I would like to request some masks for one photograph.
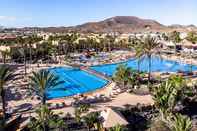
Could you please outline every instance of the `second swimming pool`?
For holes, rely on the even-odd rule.
[[[174,61],[163,59],[162,59],[159,57],[154,56],[153,58],[152,56],[151,67],[151,71],[154,72],[176,72],[180,70],[183,71],[190,71],[191,69],[193,70],[197,70],[197,66],[188,64],[181,63]],[[112,76],[116,71],[117,67],[121,64],[125,64],[127,66],[132,68],[133,69],[138,69],[138,60],[136,59],[131,59],[129,60],[124,62],[112,64],[106,64],[102,65],[92,66],[91,69],[106,75],[108,76]],[[148,58],[144,58],[144,59],[140,61],[140,70],[143,71],[147,72],[148,70]]]

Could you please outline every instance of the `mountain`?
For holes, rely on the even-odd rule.
[[[99,32],[106,33],[111,32],[128,33],[133,32],[150,31],[158,31],[163,30],[167,27],[154,20],[147,19],[143,19],[133,16],[117,16],[115,17],[109,18],[105,20],[98,22],[91,22],[80,25],[74,27],[70,27],[70,30],[74,31],[83,32],[93,32],[97,33]]]
[[[4,29],[5,27],[0,25],[0,30]]]
[[[169,29],[179,31],[186,31],[184,32],[193,31],[197,31],[197,27],[196,26],[191,24],[192,25],[183,25],[176,24],[168,26]]]
[[[17,28],[13,28],[13,30],[24,31],[36,31],[55,32],[62,33],[66,32],[70,32],[89,33],[108,33],[112,32],[125,33],[129,33],[148,32],[170,32],[175,30],[178,31],[184,32],[193,31],[197,31],[197,27],[194,25],[177,25],[179,24],[167,26],[163,25],[158,22],[154,20],[148,19],[144,19],[133,16],[114,16],[116,17],[109,18],[102,21],[96,22],[90,22],[80,25],[68,27],[33,27]]]

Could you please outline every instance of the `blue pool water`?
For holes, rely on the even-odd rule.
[[[47,99],[57,98],[61,97],[72,96],[78,94],[80,94],[90,92],[103,87],[108,83],[108,81],[93,75],[79,69],[69,68],[65,68],[61,67],[59,68],[53,68],[49,69],[49,70],[60,78],[60,81],[63,81],[63,83],[57,86],[46,91],[47,95]]]
[[[193,65],[186,64],[177,62],[175,61],[173,61],[162,59],[156,56],[152,58],[151,65],[151,71],[154,72],[176,72],[180,70],[183,71],[190,71],[192,65],[192,70],[197,70],[197,66]],[[134,59],[131,59],[125,62],[118,63],[112,64],[107,64],[103,65],[93,66],[90,68],[98,72],[105,74],[109,76],[111,76],[116,72],[116,68],[121,64],[125,64],[129,67],[134,68],[132,69],[137,69],[138,65],[137,67],[138,60]],[[142,60],[140,64],[140,70],[143,71],[147,72],[148,70],[148,59],[146,58]]]

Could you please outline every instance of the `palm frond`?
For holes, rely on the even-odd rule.
[[[63,83],[63,82],[59,80],[59,78],[49,71],[47,70],[41,70],[38,72],[33,72],[33,75],[29,77],[31,81],[30,84],[30,90],[34,91],[37,94],[42,97],[46,97],[45,94],[46,96],[46,91],[51,88],[53,88]]]

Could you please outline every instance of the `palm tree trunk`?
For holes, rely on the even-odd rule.
[[[45,105],[46,103],[46,96],[44,95],[42,99],[42,105]]]
[[[191,58],[190,65],[190,71],[192,74],[192,67],[193,61],[192,60],[191,49],[190,51],[190,60]]]
[[[176,55],[176,42],[174,45],[174,52]]]
[[[151,55],[148,55],[149,66],[148,67],[148,81],[150,84],[151,74]]]
[[[3,58],[3,63],[6,64],[6,55],[4,53]]]
[[[1,88],[2,89],[1,94],[2,103],[3,117],[4,121],[6,117],[6,106],[5,97],[5,93],[3,89]]]
[[[127,82],[125,81],[123,81],[123,88],[125,88],[127,84]]]
[[[32,59],[32,50],[30,45],[30,67],[31,69]]]
[[[27,71],[26,67],[27,69],[26,64],[26,54],[24,54],[24,61],[25,73],[25,77],[27,73]]]
[[[44,124],[44,131],[49,131],[49,128],[47,124],[46,123],[45,121]]]
[[[111,52],[111,43],[109,41],[108,48],[109,52]]]
[[[88,131],[90,131],[90,127],[88,125]]]
[[[140,58],[138,58],[137,67],[138,65],[137,69],[138,67],[138,74],[140,71]]]
[[[43,125],[43,131],[48,131],[47,128],[46,122],[44,120]]]

